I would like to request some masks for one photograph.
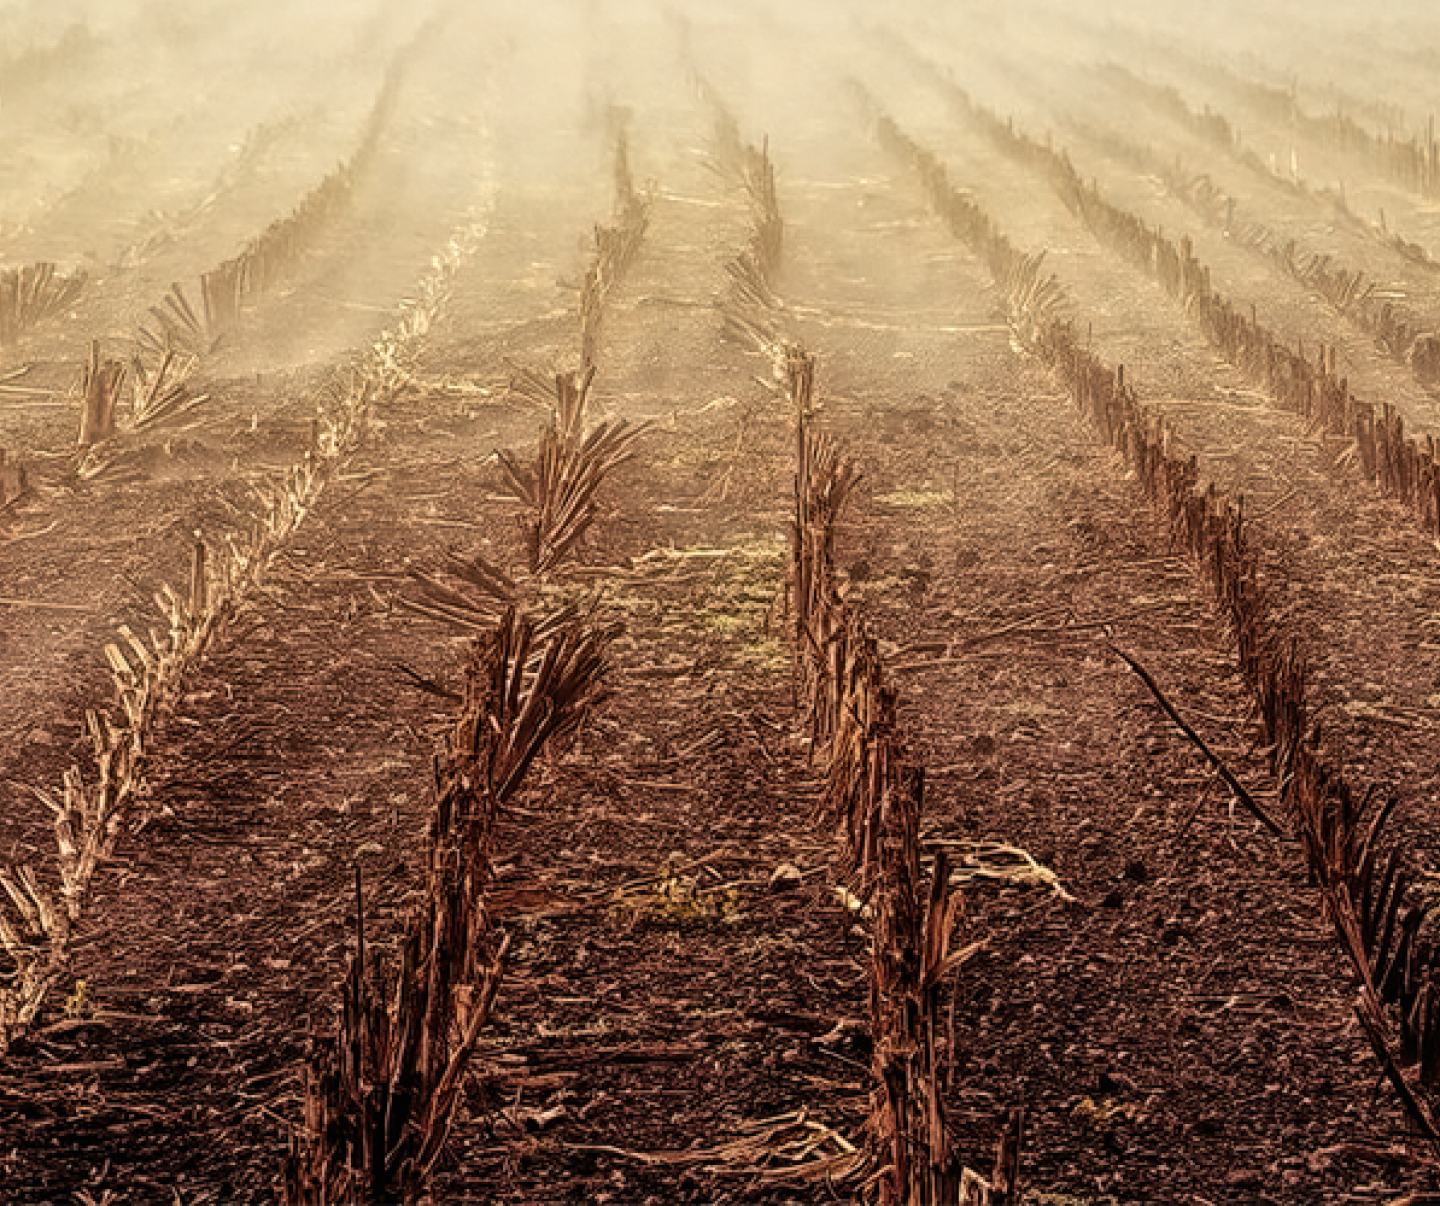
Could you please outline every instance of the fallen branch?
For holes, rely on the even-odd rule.
[[[1111,644],[1110,649],[1128,665],[1150,692],[1157,703],[1185,737],[1199,750],[1239,802],[1276,837],[1285,837],[1285,831],[1261,806],[1233,773],[1228,766],[1182,716],[1166,696],[1149,672],[1133,656]]]

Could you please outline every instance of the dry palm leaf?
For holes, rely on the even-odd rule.
[[[40,323],[56,315],[74,302],[81,292],[86,278],[83,273],[60,274],[52,262],[38,262],[27,266],[0,271],[0,346],[12,344],[22,335]]]
[[[139,355],[133,359],[131,371],[132,395],[129,429],[139,431],[175,424],[209,400],[209,394],[194,394],[187,387],[187,382],[194,372],[198,362],[194,357],[182,360],[179,353],[172,349],[165,352],[153,373],[147,369]]]

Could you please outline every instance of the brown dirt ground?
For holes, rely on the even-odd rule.
[[[1072,903],[1044,888],[981,884],[969,891],[967,931],[987,946],[956,986],[954,1116],[967,1154],[983,1164],[1008,1106],[1028,1106],[1028,1202],[1380,1202],[1417,1179],[1397,1149],[1404,1127],[1349,1016],[1349,983],[1293,846],[1265,839],[1238,813],[1105,641],[1135,654],[1262,799],[1274,796],[1231,654],[1189,566],[1169,549],[1138,490],[1043,373],[1011,350],[981,271],[924,211],[917,192],[837,111],[790,116],[771,130],[788,224],[788,322],[821,357],[824,422],[860,459],[866,482],[842,541],[849,587],[868,603],[900,681],[911,742],[929,770],[928,844],[1009,841],[1055,870]],[[533,440],[538,414],[503,397],[507,365],[564,366],[575,355],[574,288],[607,188],[599,134],[515,117],[478,129],[481,96],[425,79],[399,121],[379,177],[287,295],[261,306],[207,426],[137,483],[68,494],[48,483],[0,552],[5,594],[86,610],[7,609],[0,633],[0,732],[7,733],[5,856],[44,851],[44,817],[21,785],[52,781],[74,751],[77,717],[104,694],[100,639],[181,568],[191,529],[220,530],[251,475],[294,457],[326,366],[376,328],[468,203],[493,187],[490,235],[465,273],[414,387],[381,419],[359,464],[302,531],[274,579],[190,686],[153,773],[159,813],[108,872],[77,960],[84,1004],[47,1024],[0,1068],[0,1167],[6,1200],[47,1202],[111,1188],[125,1201],[271,1201],[310,1034],[328,1025],[347,949],[352,867],[365,869],[372,936],[386,945],[414,888],[431,752],[450,706],[405,675],[454,682],[464,639],[403,607],[409,569],[435,569],[449,550],[518,560],[518,523],[488,453]],[[440,1199],[506,1202],[803,1202],[853,1199],[853,1188],[767,1183],[706,1153],[757,1120],[799,1110],[857,1140],[866,1105],[864,932],[839,904],[794,700],[783,605],[790,444],[781,404],[756,381],[766,367],[723,340],[713,304],[745,227],[743,200],[703,164],[705,121],[681,72],[618,39],[592,53],[635,111],[637,173],[658,186],[648,242],[607,323],[597,395],[608,411],[655,425],[618,479],[575,576],[621,621],[610,701],[567,754],[549,759],[502,828],[494,911],[514,937],[507,977]],[[1245,490],[1290,618],[1308,634],[1335,739],[1356,772],[1404,792],[1417,841],[1433,828],[1435,685],[1433,546],[1287,417],[1266,410],[1149,283],[1101,251],[1031,179],[945,120],[919,84],[885,95],[1026,245],[1046,247],[1108,359],[1123,361],[1220,483]],[[831,67],[772,61],[773,49],[749,62],[758,113],[784,89],[833,94]],[[64,446],[68,414],[31,407],[14,438],[36,452]],[[291,368],[252,379],[241,370],[284,332]],[[515,80],[549,60],[539,35],[513,47]],[[1287,287],[1247,268],[1246,287],[1280,306]],[[453,70],[478,48],[465,42],[436,51]],[[777,892],[771,874],[789,862],[804,879]],[[451,147],[453,159],[408,158],[422,144]]]

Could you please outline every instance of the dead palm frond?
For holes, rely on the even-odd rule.
[[[705,79],[697,75],[695,79],[697,90],[712,112],[712,129],[706,163],[710,169],[720,175],[733,177],[742,175],[745,169],[746,147],[738,120],[730,110],[717,90]]]
[[[638,199],[632,199],[631,205],[623,211],[620,220],[613,225],[596,225],[594,232],[595,250],[581,286],[580,311],[582,352],[581,361],[584,366],[594,366],[598,349],[599,333],[609,297],[616,284],[634,261],[648,225],[648,204]]]
[[[775,317],[780,305],[772,292],[765,272],[758,257],[752,249],[747,249],[724,265],[729,282],[728,293],[721,306],[722,330],[725,336],[750,345],[755,350],[767,355],[773,355],[781,340]]]
[[[75,483],[103,483],[112,486],[142,480],[145,476],[141,451],[133,447],[124,447],[112,440],[86,447],[73,463],[71,469]]]
[[[494,656],[473,658],[467,673],[466,703],[451,739],[451,750],[475,758],[497,805],[503,805],[514,795],[534,759],[548,742],[562,740],[576,730],[590,710],[603,701],[608,664],[606,648],[614,632],[591,625],[581,607],[572,603],[532,615],[514,608],[508,610],[488,640]]]
[[[777,271],[783,254],[784,223],[779,204],[774,165],[769,153],[768,138],[764,138],[759,146],[748,145],[744,148],[743,179],[751,210],[751,219],[755,234],[754,244],[757,258],[767,280]]]
[[[1036,330],[1058,318],[1068,298],[1057,277],[1043,272],[1045,252],[1019,256],[1012,264],[1002,283],[1002,287],[1012,321]]]
[[[512,488],[536,513],[531,526],[531,570],[540,575],[553,569],[569,552],[592,523],[598,511],[597,492],[610,473],[633,455],[635,444],[648,427],[619,419],[599,423],[577,442],[566,440],[553,422],[542,434],[538,453],[533,465],[521,465],[511,452],[500,451],[500,463]]]
[[[196,358],[181,359],[180,354],[172,349],[166,351],[153,372],[147,369],[141,357],[133,357],[131,370],[132,398],[129,426],[133,430],[139,431],[175,424],[209,400],[209,395],[192,393],[187,384],[198,364]]]
[[[285,1199],[294,1206],[417,1200],[422,1196],[444,1151],[474,1049],[498,993],[507,942],[492,923],[485,899],[493,873],[491,848],[496,819],[545,745],[571,734],[603,696],[608,635],[593,628],[571,607],[537,621],[512,608],[471,650],[462,705],[436,766],[424,897],[406,924],[399,965],[388,970],[367,959],[362,898],[357,870],[357,945],[345,976],[339,1025],[308,1070],[303,1129],[293,1137],[285,1174]]]
[[[636,425],[622,419],[604,421],[585,431],[585,423],[594,371],[593,367],[579,373],[556,376],[553,417],[542,433],[535,461],[524,465],[514,453],[502,450],[497,453],[501,468],[515,494],[535,512],[530,525],[530,569],[537,574],[548,573],[566,556],[596,517],[598,490],[611,472],[633,455],[636,443],[649,424]]]
[[[597,224],[594,231],[594,251],[581,284],[579,307],[582,367],[592,367],[596,361],[600,331],[609,297],[616,284],[628,270],[638,253],[649,223],[649,201],[636,189],[630,161],[629,144],[623,113],[612,114],[615,144],[614,153],[615,215],[611,224]]]
[[[0,346],[11,345],[32,328],[61,312],[78,298],[86,279],[84,273],[60,274],[52,262],[38,262],[30,265],[0,271]]]
[[[510,375],[507,385],[507,397],[518,398],[546,411],[555,403],[556,375],[526,366],[518,366],[510,364]]]
[[[758,255],[748,247],[744,252],[725,263],[725,270],[729,285],[730,304],[743,309],[774,310],[779,308],[779,302],[772,290],[768,276]]]
[[[149,308],[153,322],[141,326],[137,339],[143,351],[158,359],[174,349],[182,350],[193,356],[205,356],[215,352],[228,328],[222,326],[222,315],[228,313],[226,296],[217,283],[210,280],[212,274],[206,274],[201,281],[201,308],[197,310],[181,284],[173,283],[160,304]]]
[[[418,596],[401,596],[400,604],[412,611],[474,631],[488,631],[518,599],[518,589],[514,581],[502,570],[481,556],[477,555],[467,559],[452,556],[444,568],[451,581],[414,569],[410,576],[419,588]]]

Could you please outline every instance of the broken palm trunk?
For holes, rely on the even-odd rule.
[[[443,1151],[471,1055],[498,992],[507,942],[494,936],[482,905],[455,884],[467,859],[472,877],[480,855],[465,842],[437,843],[432,850],[426,893],[406,929],[398,968],[388,970],[368,958],[358,869],[356,889],[357,948],[345,976],[337,1034],[307,1070],[302,1137],[294,1139],[285,1171],[284,1196],[286,1203],[342,1206],[419,1200]]]
[[[101,359],[99,341],[92,341],[88,359],[82,372],[81,387],[81,401],[82,409],[78,441],[79,447],[88,448],[113,437],[116,432],[116,410],[127,374],[127,368],[123,361],[112,359]]]
[[[173,350],[167,350],[152,371],[138,355],[132,363],[130,375],[132,394],[128,426],[130,430],[139,431],[173,425],[179,422],[209,399],[209,394],[194,394],[187,385],[199,363],[194,356],[184,358]]]
[[[486,907],[494,825],[502,807],[519,791],[534,760],[546,746],[571,734],[604,696],[606,634],[590,628],[573,613],[544,624],[551,636],[539,642],[533,621],[511,609],[499,625],[472,646],[463,704],[436,766],[424,897],[406,924],[399,965],[389,970],[368,959],[357,879],[357,946],[345,978],[337,1033],[311,1063],[306,1083],[304,1127],[294,1136],[284,1178],[287,1202],[340,1206],[421,1200],[444,1150],[475,1045],[496,998],[506,946]]]
[[[196,309],[183,285],[174,282],[159,305],[150,308],[153,325],[142,326],[136,338],[140,346],[151,357],[160,358],[181,350],[193,357],[208,356],[217,350],[227,334],[238,325],[244,265],[242,260],[233,260],[212,271],[203,274],[200,280],[200,307]]]

